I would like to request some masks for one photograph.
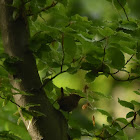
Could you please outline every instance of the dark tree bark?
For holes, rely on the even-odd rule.
[[[14,65],[17,71],[15,75],[11,75],[9,76],[12,84],[14,87],[26,92],[28,92],[32,94],[31,96],[27,96],[19,94],[18,95],[14,95],[15,102],[21,106],[24,107],[28,104],[40,104],[40,106],[36,106],[32,107],[29,108],[30,111],[38,111],[44,114],[43,116],[34,116],[32,121],[26,120],[22,117],[23,120],[28,131],[32,139],[33,140],[66,140],[68,139],[67,134],[67,123],[65,119],[62,114],[53,107],[46,96],[44,90],[40,89],[42,83],[41,82],[38,73],[34,56],[33,56],[31,51],[28,49],[29,45],[29,41],[30,37],[28,25],[27,18],[24,11],[24,7],[23,4],[21,8],[19,11],[19,16],[15,19],[13,19],[13,14],[14,8],[10,5],[12,4],[12,0],[0,0],[0,27],[2,35],[3,45],[6,53],[10,56],[16,57],[20,58],[21,61],[20,61]],[[15,79],[21,79],[21,82],[16,82]],[[22,116],[22,113],[20,112],[21,116]]]

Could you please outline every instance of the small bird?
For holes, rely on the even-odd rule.
[[[70,94],[69,96],[65,96],[61,98],[57,101],[59,105],[61,110],[65,111],[70,112],[78,106],[78,103],[81,98],[84,98],[80,96],[75,94]]]
[[[78,106],[78,103],[81,98],[84,98],[76,94],[71,94],[68,96],[64,96],[64,93],[62,87],[61,89],[62,97],[59,99],[57,101],[59,105],[61,110],[65,111],[70,112]]]

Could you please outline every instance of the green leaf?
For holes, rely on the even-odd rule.
[[[114,68],[119,69],[123,68],[125,64],[125,61],[123,53],[118,49],[116,48],[111,47],[107,49],[106,52],[108,60],[109,62],[110,60],[110,66]]]
[[[51,91],[52,91],[54,86],[52,81],[49,79],[45,79],[44,83],[45,81],[47,83],[45,87],[45,91],[46,89],[48,93],[49,92],[50,97],[51,95]]]
[[[31,38],[30,43],[30,49],[34,52],[40,51],[38,53],[45,51],[47,52],[51,51],[50,47],[47,45],[52,42],[53,42],[53,38],[49,35],[47,34],[49,33],[43,32],[38,32]]]
[[[61,3],[65,6],[67,6],[68,2],[67,0],[56,0]]]
[[[137,29],[138,27],[138,26],[135,22],[131,21],[120,21],[119,29],[120,28],[122,28],[126,30],[130,30],[133,31]]]
[[[12,97],[11,97],[10,93],[9,95],[6,95],[6,97],[3,102],[3,107],[8,104],[8,103]]]
[[[137,51],[136,55],[137,59],[140,59],[140,43],[138,43],[137,46]]]
[[[17,121],[17,123],[19,126],[22,120],[22,118],[20,116]]]
[[[110,36],[114,34],[114,32],[111,28],[107,27],[101,28],[98,27],[98,29],[99,33],[105,37]]]
[[[100,113],[109,117],[111,117],[111,115],[106,111],[101,109],[97,109],[97,111],[101,112]]]
[[[22,139],[9,131],[0,131],[0,136],[1,140],[22,140]]]
[[[112,0],[105,0],[107,1],[112,3]]]
[[[112,35],[109,40],[110,40],[110,43],[117,43],[121,41],[127,41],[125,42],[131,41],[132,42],[133,41],[134,41],[131,35],[123,32],[116,32],[115,35]],[[129,42],[129,43],[130,43],[130,42]]]
[[[109,133],[109,134],[113,135],[114,134],[118,131],[119,132],[115,135],[121,135],[122,137],[123,133],[123,130],[122,132],[121,128],[118,123],[115,122],[113,126],[105,126],[105,128]],[[114,140],[115,138],[116,137],[112,137],[113,139],[111,140]],[[116,139],[116,140],[117,140],[118,139]]]
[[[135,94],[140,95],[140,92],[138,91],[134,91],[134,93],[137,93]]]
[[[22,112],[22,114],[25,120],[32,120],[33,117],[31,112],[27,110],[24,108],[20,108]]]
[[[75,55],[77,48],[76,44],[75,43],[74,38],[70,36],[64,36],[64,49],[65,53],[66,53],[72,57],[72,59]]]
[[[19,16],[19,9],[18,11],[17,9],[13,11],[13,19],[16,20]]]
[[[46,4],[46,0],[37,0],[38,5],[42,6]]]
[[[69,67],[67,70],[68,73],[73,74],[77,73],[78,68],[79,70],[79,65],[78,67]]]
[[[127,113],[126,118],[134,117],[135,113],[136,112],[130,111],[132,112]]]
[[[116,121],[118,121],[126,125],[127,123],[128,125],[128,121],[124,118],[117,118]]]
[[[123,42],[118,43],[120,44],[116,43],[111,43],[110,46],[113,47],[114,47],[126,53],[131,55],[136,53],[136,52],[133,48],[131,49],[128,45]],[[129,43],[129,45],[130,45],[130,44]]]
[[[34,14],[38,12],[40,8],[40,5],[39,7],[37,1],[33,0],[31,1],[30,2],[30,10],[32,14]]]
[[[140,106],[140,102],[133,100],[131,102],[132,104]]]
[[[107,117],[107,122],[110,123],[112,123],[113,122],[113,118],[110,116]]]
[[[70,128],[72,129],[68,129],[68,133],[70,137],[71,136],[73,138],[80,138],[81,137],[81,133],[80,129],[74,128]]]
[[[38,111],[34,111],[33,110],[32,115],[37,117],[42,116],[46,117],[47,116],[43,113]]]
[[[110,70],[110,69],[107,65],[103,64],[102,67],[103,70],[101,72],[103,71],[104,74],[107,78],[109,76]]]
[[[94,94],[98,95],[98,96],[110,99],[111,97],[112,96],[108,96],[100,92],[98,92],[94,91]]]
[[[6,58],[4,62],[3,63],[3,64],[7,71],[11,74],[16,74],[17,70],[17,67],[16,67],[21,61],[19,58],[15,57],[10,57]]]
[[[118,102],[123,106],[127,108],[129,108],[133,110],[134,110],[134,105],[132,103],[122,100],[121,101],[118,97]]]
[[[113,0],[114,5],[118,10],[122,9],[123,6],[123,9],[126,3],[126,0]]]
[[[137,112],[139,115],[140,117],[140,110],[137,111]]]
[[[13,2],[12,6],[16,8],[19,8],[22,3],[22,1],[20,0],[13,0]]]
[[[93,82],[98,75],[92,71],[91,71],[89,72],[85,75],[85,77],[86,81],[90,83],[91,82]]]
[[[107,126],[106,124],[105,129],[107,129],[107,131],[112,135],[113,135],[116,133],[115,137],[112,137],[112,140],[115,140],[115,137],[118,137],[118,136],[123,136],[124,134],[123,130],[121,130],[121,126],[117,122],[114,122],[114,123],[113,122],[111,126]],[[116,132],[117,132],[117,133]],[[117,140],[117,139],[116,139]]]
[[[86,70],[91,70],[95,69],[94,65],[90,63],[86,62],[83,62],[81,65],[81,69]]]
[[[101,60],[98,59],[89,54],[87,54],[86,59],[88,62],[94,65],[94,67],[99,68],[102,64]]]

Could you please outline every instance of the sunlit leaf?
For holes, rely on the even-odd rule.
[[[97,111],[98,111],[102,114],[108,116],[112,116],[106,111],[101,109],[97,109]]]
[[[127,123],[128,125],[128,121],[124,118],[117,118],[116,121],[118,121],[126,125]]]
[[[129,108],[133,110],[134,110],[134,105],[132,103],[122,100],[121,101],[118,97],[118,102],[123,106],[127,108]]]

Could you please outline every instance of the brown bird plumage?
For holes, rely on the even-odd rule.
[[[57,100],[59,101],[57,101],[59,105],[61,110],[65,111],[70,112],[78,106],[78,103],[79,101],[82,97],[78,95],[74,94],[70,94],[69,96],[65,96],[59,99]]]

